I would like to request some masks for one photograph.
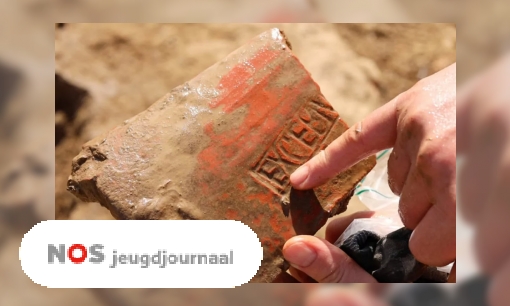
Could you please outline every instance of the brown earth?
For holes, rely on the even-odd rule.
[[[83,144],[146,109],[173,88],[189,80],[258,34],[275,26],[284,30],[293,47],[294,52],[321,88],[322,93],[349,125],[356,123],[373,110],[413,85],[416,81],[441,69],[455,61],[456,30],[454,25],[414,24],[410,25],[372,24],[249,24],[242,25],[229,24],[67,24],[56,26],[55,56],[56,64],[56,132],[55,219],[112,219],[109,212],[96,203],[84,203],[66,191],[66,183],[71,170],[71,161],[80,151]],[[364,209],[358,200],[353,198],[348,211]]]

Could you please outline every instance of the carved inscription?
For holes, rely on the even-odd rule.
[[[295,115],[289,123],[278,136],[269,149],[260,159],[250,173],[255,180],[278,195],[283,195],[290,184],[289,179],[290,175],[297,167],[310,159],[315,153],[321,149],[324,140],[328,134],[339,115],[334,111],[329,104],[321,102],[311,101],[304,104]]]

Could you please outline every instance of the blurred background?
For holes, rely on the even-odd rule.
[[[186,81],[265,29],[276,26],[286,31],[297,55],[321,87],[324,94],[350,125],[416,82],[457,60],[459,88],[467,80],[481,72],[502,54],[507,46],[510,27],[506,26],[510,5],[499,1],[441,1],[413,2],[401,0],[378,1],[280,0],[273,1],[229,0],[189,1],[131,1],[28,0],[1,2],[0,25],[0,305],[133,305],[142,303],[146,305],[259,305],[312,305],[317,296],[338,295],[336,302],[322,305],[341,305],[340,298],[353,293],[358,298],[375,298],[393,294],[393,305],[441,305],[437,300],[425,304],[424,296],[444,297],[443,292],[454,291],[467,298],[460,305],[483,305],[488,282],[481,278],[472,278],[479,273],[473,247],[473,229],[458,217],[458,285],[438,287],[420,286],[326,286],[291,284],[251,285],[229,290],[195,289],[191,290],[119,289],[47,289],[33,283],[22,272],[18,259],[18,249],[24,233],[40,220],[54,219],[96,219],[111,218],[108,212],[95,203],[81,203],[64,190],[65,181],[70,171],[70,162],[85,141],[142,111],[170,89]],[[149,24],[74,24],[80,22],[220,22],[261,22],[286,24],[212,24],[167,25]],[[445,24],[287,24],[292,22],[368,22],[413,23],[436,22]],[[350,205],[350,210],[364,209],[356,198]],[[445,298],[440,303],[459,303]]]

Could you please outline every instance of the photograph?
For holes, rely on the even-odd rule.
[[[510,89],[509,5],[501,1],[297,0],[83,1],[6,1],[0,11],[0,196],[0,305],[132,306],[136,305],[247,306],[425,306],[508,306],[510,299],[510,222]]]
[[[263,257],[259,270],[249,283],[343,282],[362,283],[376,282],[398,283],[454,281],[455,239],[455,132],[456,28],[454,24],[297,24],[55,24],[55,109],[56,157],[55,220],[239,220],[256,233],[263,248]]]

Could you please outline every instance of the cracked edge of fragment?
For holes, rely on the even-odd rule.
[[[290,195],[289,197],[290,192],[290,191],[281,196],[280,201],[281,206],[283,214],[286,216],[284,217],[289,217],[290,213]]]
[[[284,31],[278,28],[274,28],[273,31],[278,31],[281,38],[287,47],[291,50],[292,50],[292,46],[287,36]]]

